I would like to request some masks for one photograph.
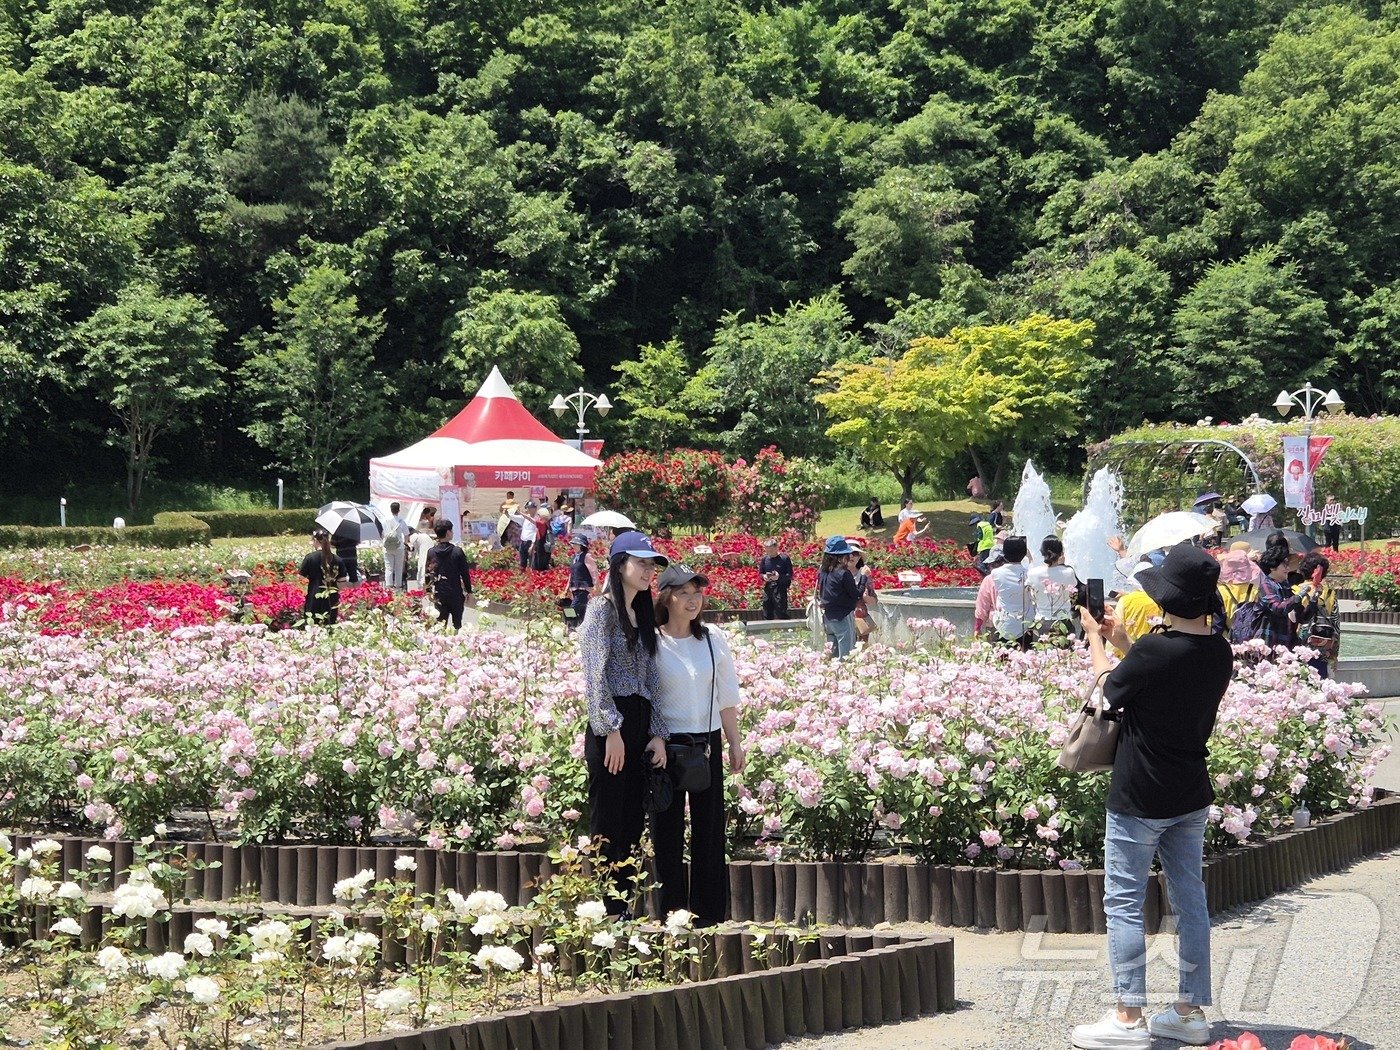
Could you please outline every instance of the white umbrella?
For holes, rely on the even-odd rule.
[[[1183,541],[1200,537],[1216,530],[1219,526],[1215,519],[1198,513],[1177,511],[1162,514],[1143,525],[1133,536],[1128,548],[1128,554],[1135,557],[1150,551],[1172,546]]]
[[[315,523],[328,531],[335,541],[361,543],[382,539],[385,527],[376,508],[367,505],[345,501],[335,501],[322,507],[318,511]]]
[[[1265,514],[1270,512],[1277,507],[1277,501],[1270,495],[1263,493],[1259,493],[1249,497],[1241,505],[1241,509],[1250,515]]]
[[[636,527],[633,521],[619,512],[606,510],[595,512],[584,518],[580,524],[584,526],[608,528],[625,528],[630,529]]]

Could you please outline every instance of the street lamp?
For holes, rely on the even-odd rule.
[[[1274,403],[1281,416],[1286,417],[1295,405],[1303,410],[1305,422],[1305,467],[1308,473],[1308,492],[1311,496],[1311,438],[1315,418],[1322,412],[1331,413],[1342,409],[1345,403],[1334,388],[1325,392],[1312,386],[1309,381],[1302,389],[1291,392],[1281,389]],[[1307,525],[1308,535],[1312,534],[1312,525]]]
[[[559,418],[572,406],[577,412],[577,422],[578,446],[582,451],[583,437],[589,432],[585,424],[585,413],[589,407],[594,407],[600,415],[606,416],[612,407],[611,403],[605,394],[594,395],[586,392],[582,387],[576,392],[566,396],[557,394],[549,406]]]

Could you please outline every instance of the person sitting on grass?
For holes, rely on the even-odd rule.
[[[865,531],[884,529],[884,522],[882,508],[878,500],[872,497],[866,507],[862,510],[860,518],[860,528]]]

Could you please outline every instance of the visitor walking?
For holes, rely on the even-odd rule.
[[[607,590],[595,601],[589,601],[578,635],[584,678],[589,724],[584,743],[584,757],[588,773],[589,833],[603,840],[602,853],[611,866],[616,889],[622,896],[607,901],[610,915],[629,915],[637,880],[643,873],[635,854],[645,826],[646,777],[648,764],[665,768],[667,725],[658,706],[657,635],[651,585],[656,569],[669,563],[640,532],[627,532],[615,539],[609,553]]]
[[[1024,650],[1029,648],[1033,640],[1034,604],[1027,584],[1028,570],[1024,562],[1029,552],[1025,537],[1011,536],[1003,542],[1004,563],[990,572],[995,594],[995,603],[990,620],[1000,640]]]
[[[385,586],[391,589],[403,589],[406,585],[406,571],[409,541],[412,535],[412,531],[407,523],[400,515],[401,507],[400,502],[392,502],[389,508],[391,519],[385,531],[383,539],[385,572],[384,579]]]
[[[531,567],[538,572],[545,572],[551,567],[554,539],[551,529],[551,512],[547,506],[540,506],[535,513],[535,537],[531,551]]]
[[[1204,836],[1214,792],[1207,771],[1207,744],[1234,665],[1229,640],[1211,629],[1217,603],[1218,562],[1199,548],[1185,542],[1172,548],[1161,568],[1149,567],[1136,574],[1139,583],[1164,611],[1165,629],[1131,643],[1120,637],[1114,640],[1128,655],[1112,670],[1103,638],[1122,633],[1110,613],[1101,624],[1082,609],[1081,620],[1097,680],[1105,677],[1104,701],[1119,713],[1121,727],[1107,799],[1104,903],[1113,994],[1118,1002],[1101,1020],[1074,1028],[1071,1043],[1081,1049],[1150,1047],[1153,1035],[1199,1046],[1209,1042],[1210,1027],[1201,1008],[1211,1004],[1210,920],[1202,872]],[[1177,1002],[1147,1019],[1142,1015],[1147,1002],[1144,903],[1155,855],[1165,876],[1177,924],[1179,983]]]
[[[1029,568],[1027,575],[1027,583],[1034,605],[1035,638],[1039,641],[1048,641],[1058,645],[1067,645],[1076,636],[1075,625],[1072,618],[1079,583],[1074,569],[1066,564],[1063,542],[1057,537],[1048,535],[1042,542],[1040,551],[1043,563]]]
[[[790,556],[781,552],[778,538],[769,538],[763,541],[764,554],[759,563],[759,571],[763,586],[762,612],[765,620],[785,620],[788,616],[789,592],[793,576],[793,567]]]
[[[453,543],[453,527],[451,522],[442,519],[433,526],[436,542],[427,552],[425,568],[428,594],[436,606],[439,625],[451,621],[454,629],[460,629],[465,605],[465,596],[472,592],[470,565],[462,549]]]
[[[678,780],[672,805],[650,818],[662,916],[684,908],[694,913],[696,926],[712,927],[726,920],[728,881],[725,850],[726,828],[725,773],[721,750],[721,727],[729,749],[729,768],[738,773],[744,770],[745,756],[737,719],[739,692],[737,674],[727,638],[719,628],[701,623],[708,579],[683,565],[671,565],[660,576],[657,595],[659,707],[670,734],[667,744],[672,759],[679,748],[700,749],[709,762],[707,783],[688,788]],[[689,872],[685,862],[687,811],[689,815]],[[680,764],[673,762],[673,772],[680,776]]]
[[[831,658],[838,660],[843,659],[853,650],[855,640],[854,611],[861,597],[861,590],[850,568],[853,563],[854,550],[842,535],[830,536],[824,545],[822,565],[819,571],[817,592],[825,636],[831,643]]]
[[[334,625],[338,618],[338,598],[340,581],[344,574],[344,565],[333,549],[329,532],[318,527],[310,534],[316,548],[304,557],[297,571],[307,582],[303,613],[305,622]]]
[[[572,555],[570,561],[569,589],[571,598],[570,609],[572,616],[566,618],[566,627],[570,630],[575,630],[581,625],[589,601],[599,590],[599,575],[596,563],[590,549],[590,536],[583,532],[575,532],[571,538]]]
[[[435,521],[435,508],[427,507],[420,514],[418,530],[411,536],[409,555],[413,560],[414,565],[412,590],[421,592],[425,589],[426,565],[427,551],[433,546],[435,539],[433,528]]]

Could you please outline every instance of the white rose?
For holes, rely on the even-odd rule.
[[[413,1003],[414,995],[409,989],[401,988],[386,988],[373,997],[371,1004],[374,1008],[385,1013],[399,1013],[407,1011]]]
[[[446,895],[449,905],[456,914],[461,917],[469,913],[466,899],[461,894],[454,890],[448,890]]]
[[[112,852],[101,846],[91,846],[86,853],[86,857],[89,862],[100,864],[110,863],[113,858]]]
[[[323,957],[330,962],[350,961],[353,957],[350,942],[346,936],[332,936],[324,941],[321,949]]]
[[[62,849],[61,844],[54,840],[45,838],[33,843],[31,847],[31,851],[34,856],[45,856],[60,853]]]
[[[509,972],[516,972],[524,965],[524,958],[513,950],[503,946],[488,945],[484,947],[473,956],[473,963],[483,972],[494,966]]]
[[[409,872],[416,871],[417,867],[417,862],[412,856],[406,855],[401,855],[396,858],[394,865],[396,871],[403,872]]]
[[[109,975],[115,976],[125,973],[132,964],[119,948],[112,946],[103,947],[96,955],[95,960],[99,968]]]
[[[477,890],[470,894],[465,901],[466,910],[469,914],[478,916],[491,912],[502,912],[508,909],[507,903],[502,895],[494,891]]]
[[[688,929],[693,925],[694,917],[692,913],[684,909],[678,909],[668,915],[665,923],[667,932],[676,935]]]
[[[607,915],[606,905],[601,901],[587,901],[579,904],[576,908],[576,915],[582,922],[599,922],[604,921]]]
[[[66,881],[59,884],[54,895],[58,898],[65,900],[79,900],[83,899],[84,895],[82,888],[76,883],[71,881]]]
[[[82,931],[78,922],[69,916],[60,920],[51,927],[51,932],[76,937],[81,935]]]
[[[12,842],[10,838],[2,832],[0,832],[0,854],[6,854],[12,852]]]
[[[543,958],[553,956],[556,950],[554,945],[546,942],[539,945],[535,950],[536,956]]]
[[[334,899],[350,901],[359,900],[366,896],[365,886],[355,877],[341,880],[334,884],[332,892]]]
[[[215,979],[208,977],[195,977],[185,980],[185,991],[197,1005],[210,1005],[218,1001],[221,991],[221,987]]]
[[[367,950],[376,950],[379,946],[380,942],[377,936],[367,931],[360,930],[354,933],[351,939],[351,943],[356,947],[357,953]]]
[[[591,943],[598,948],[605,950],[610,950],[615,947],[617,939],[615,935],[607,931],[599,931],[592,936]]]
[[[47,879],[36,876],[32,876],[23,880],[19,889],[20,897],[27,900],[45,900],[53,894],[55,888],[54,883]]]
[[[289,925],[279,920],[267,920],[253,927],[248,931],[253,945],[256,949],[280,953],[291,944],[293,933]]]
[[[195,932],[188,935],[184,940],[183,948],[185,953],[192,956],[196,955],[206,958],[212,956],[214,949],[213,940],[207,935],[200,932]]]
[[[508,927],[509,923],[498,913],[488,913],[481,916],[472,927],[472,933],[478,936],[491,936]]]
[[[184,969],[187,962],[181,954],[174,952],[168,952],[162,955],[148,959],[144,965],[145,972],[150,976],[169,981],[175,980]]]
[[[168,832],[167,824],[163,823],[157,823],[153,828],[153,832],[158,836],[165,836]]]
[[[229,929],[225,921],[207,918],[196,921],[195,925],[196,929],[206,934],[212,938],[227,939],[229,935]]]
[[[652,951],[649,945],[638,936],[634,935],[629,939],[628,943],[638,955],[645,957],[651,955]]]
[[[437,932],[441,927],[441,923],[437,916],[431,912],[424,912],[420,920],[420,928],[425,933],[431,934]]]

